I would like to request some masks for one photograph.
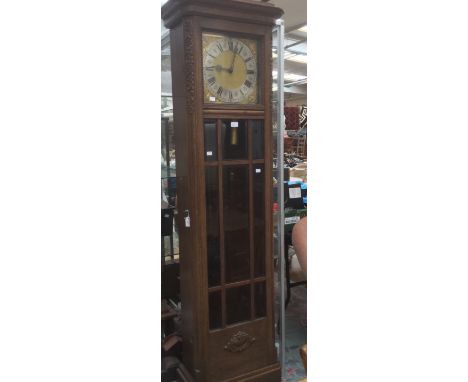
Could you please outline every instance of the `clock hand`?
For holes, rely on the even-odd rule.
[[[235,52],[233,52],[233,56],[230,68],[228,69],[229,73],[233,73],[234,64],[236,57],[237,56]]]
[[[230,69],[222,67],[222,66],[218,64],[218,65],[213,66],[205,67],[205,69],[214,69],[218,72],[223,71],[228,71],[229,73]]]

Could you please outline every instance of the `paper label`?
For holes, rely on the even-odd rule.
[[[216,100],[216,98],[211,96],[210,95],[209,99],[211,102],[215,102]]]
[[[301,196],[301,191],[300,187],[297,187],[293,188],[289,188],[289,198],[291,199],[300,198]]]
[[[184,218],[185,222],[185,227],[190,227],[190,217],[186,217]]]
[[[291,217],[285,217],[284,221],[286,226],[288,224],[293,224],[297,223],[300,219],[300,217],[298,216],[293,216]]]
[[[261,169],[255,169],[256,174],[257,173],[261,173]]]
[[[212,156],[213,155],[212,151],[207,151],[206,154],[208,156]]]
[[[231,127],[238,127],[239,126],[239,122],[238,121],[234,121],[232,122],[231,123]]]

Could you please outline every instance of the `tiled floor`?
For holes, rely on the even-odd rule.
[[[295,287],[291,289],[291,300],[286,310],[285,319],[285,336],[286,340],[285,347],[285,356],[286,360],[285,371],[286,382],[296,382],[306,377],[306,373],[298,350],[307,342],[307,287],[304,285]]]

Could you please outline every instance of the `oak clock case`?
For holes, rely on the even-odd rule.
[[[281,376],[274,340],[272,232],[272,158],[271,101],[271,35],[275,20],[281,17],[283,11],[268,3],[246,0],[170,0],[162,7],[162,19],[170,30],[177,174],[177,195],[179,215],[180,285],[182,309],[183,362],[189,373],[196,382],[280,382]]]

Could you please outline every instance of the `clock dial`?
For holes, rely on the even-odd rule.
[[[258,90],[257,47],[256,41],[252,40],[233,38],[234,37],[203,34],[203,71],[205,94],[205,101],[211,103],[252,104],[257,104]]]

